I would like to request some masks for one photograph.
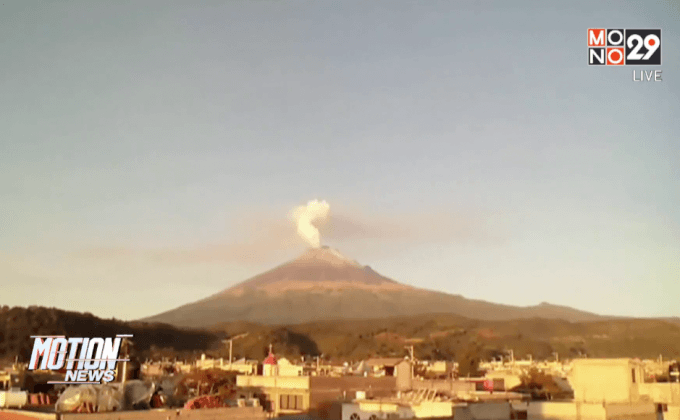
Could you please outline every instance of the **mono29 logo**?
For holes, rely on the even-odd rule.
[[[588,49],[588,65],[605,65],[609,66],[632,65],[642,65],[661,66],[661,29],[588,29],[587,37]]]

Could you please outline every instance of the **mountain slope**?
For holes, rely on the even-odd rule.
[[[16,355],[24,361],[30,359],[33,342],[31,335],[64,335],[68,337],[109,337],[119,334],[132,334],[136,350],[147,356],[153,347],[160,348],[171,348],[178,352],[191,352],[195,350],[206,350],[220,345],[219,336],[206,331],[188,330],[179,329],[168,325],[121,321],[113,319],[102,319],[88,313],[81,313],[51,308],[33,306],[27,307],[0,307],[0,361],[4,359],[13,360]]]
[[[475,319],[496,320],[536,317],[572,321],[586,321],[603,319],[597,315],[568,308],[547,304],[530,307],[518,307],[468,299],[461,296],[426,290],[402,284],[381,275],[371,269],[345,257],[335,250],[327,248],[311,249],[296,259],[245,281],[205,299],[144,319],[144,321],[169,323],[177,326],[206,327],[217,323],[240,320],[271,324],[293,324],[318,320],[378,318],[436,313],[449,313]]]
[[[660,354],[666,359],[680,357],[680,325],[661,319],[610,319],[599,322],[571,322],[555,319],[520,319],[501,321],[474,320],[450,314],[437,314],[362,320],[318,321],[292,325],[266,325],[235,323],[226,323],[213,326],[213,331],[241,337],[234,341],[233,353],[240,357],[263,357],[270,343],[274,345],[275,352],[295,360],[301,355],[322,355],[335,361],[360,360],[373,356],[398,357],[405,355],[405,346],[413,345],[417,359],[456,359],[472,348],[478,348],[477,354],[486,359],[508,353],[511,348],[517,358],[526,358],[530,355],[539,359],[552,359],[556,351],[561,359],[587,355],[591,357],[624,357],[657,358]]]

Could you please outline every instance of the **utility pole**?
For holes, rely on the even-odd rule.
[[[232,358],[233,352],[233,338],[229,340],[229,363],[230,371],[232,370],[233,356]]]
[[[409,350],[411,360],[414,361],[414,346],[412,345],[407,347]]]
[[[126,382],[127,372],[127,362],[129,358],[129,340],[126,338],[124,338],[122,343],[125,349],[125,359],[123,360],[122,371],[122,375],[121,379],[122,385],[124,388]]]
[[[232,371],[233,365],[233,341],[236,339],[242,338],[248,335],[247,332],[246,334],[242,334],[235,336],[232,337],[228,339],[227,339],[221,341],[226,344],[228,341],[229,343],[229,370]],[[270,347],[270,353],[271,351],[271,345]]]
[[[232,363],[233,357],[232,359],[233,349],[233,338],[229,338],[231,339],[222,340],[222,342],[226,344],[228,341],[229,345],[229,369],[231,372],[232,368]]]
[[[408,346],[405,346],[405,349],[409,350],[410,357],[411,373],[411,378],[415,377],[414,376],[415,357],[414,356],[414,346],[412,345]]]

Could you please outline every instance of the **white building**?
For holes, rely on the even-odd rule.
[[[530,402],[527,408],[527,419],[532,420],[557,419],[572,420],[607,420],[611,419],[640,420],[656,420],[660,418],[667,420],[680,420],[680,384],[666,383],[645,383],[641,361],[631,359],[580,359],[574,361],[570,379],[574,392],[574,400],[567,402]]]
[[[411,403],[403,400],[387,399],[379,400],[357,400],[350,403],[342,403],[342,420],[368,420],[391,419],[435,418],[449,418],[453,417],[455,403],[448,401],[424,401]]]

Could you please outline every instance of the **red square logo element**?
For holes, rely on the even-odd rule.
[[[604,47],[606,44],[606,33],[605,29],[588,29],[588,47]]]
[[[607,65],[625,65],[624,54],[624,48],[612,47],[607,49],[606,55]]]

